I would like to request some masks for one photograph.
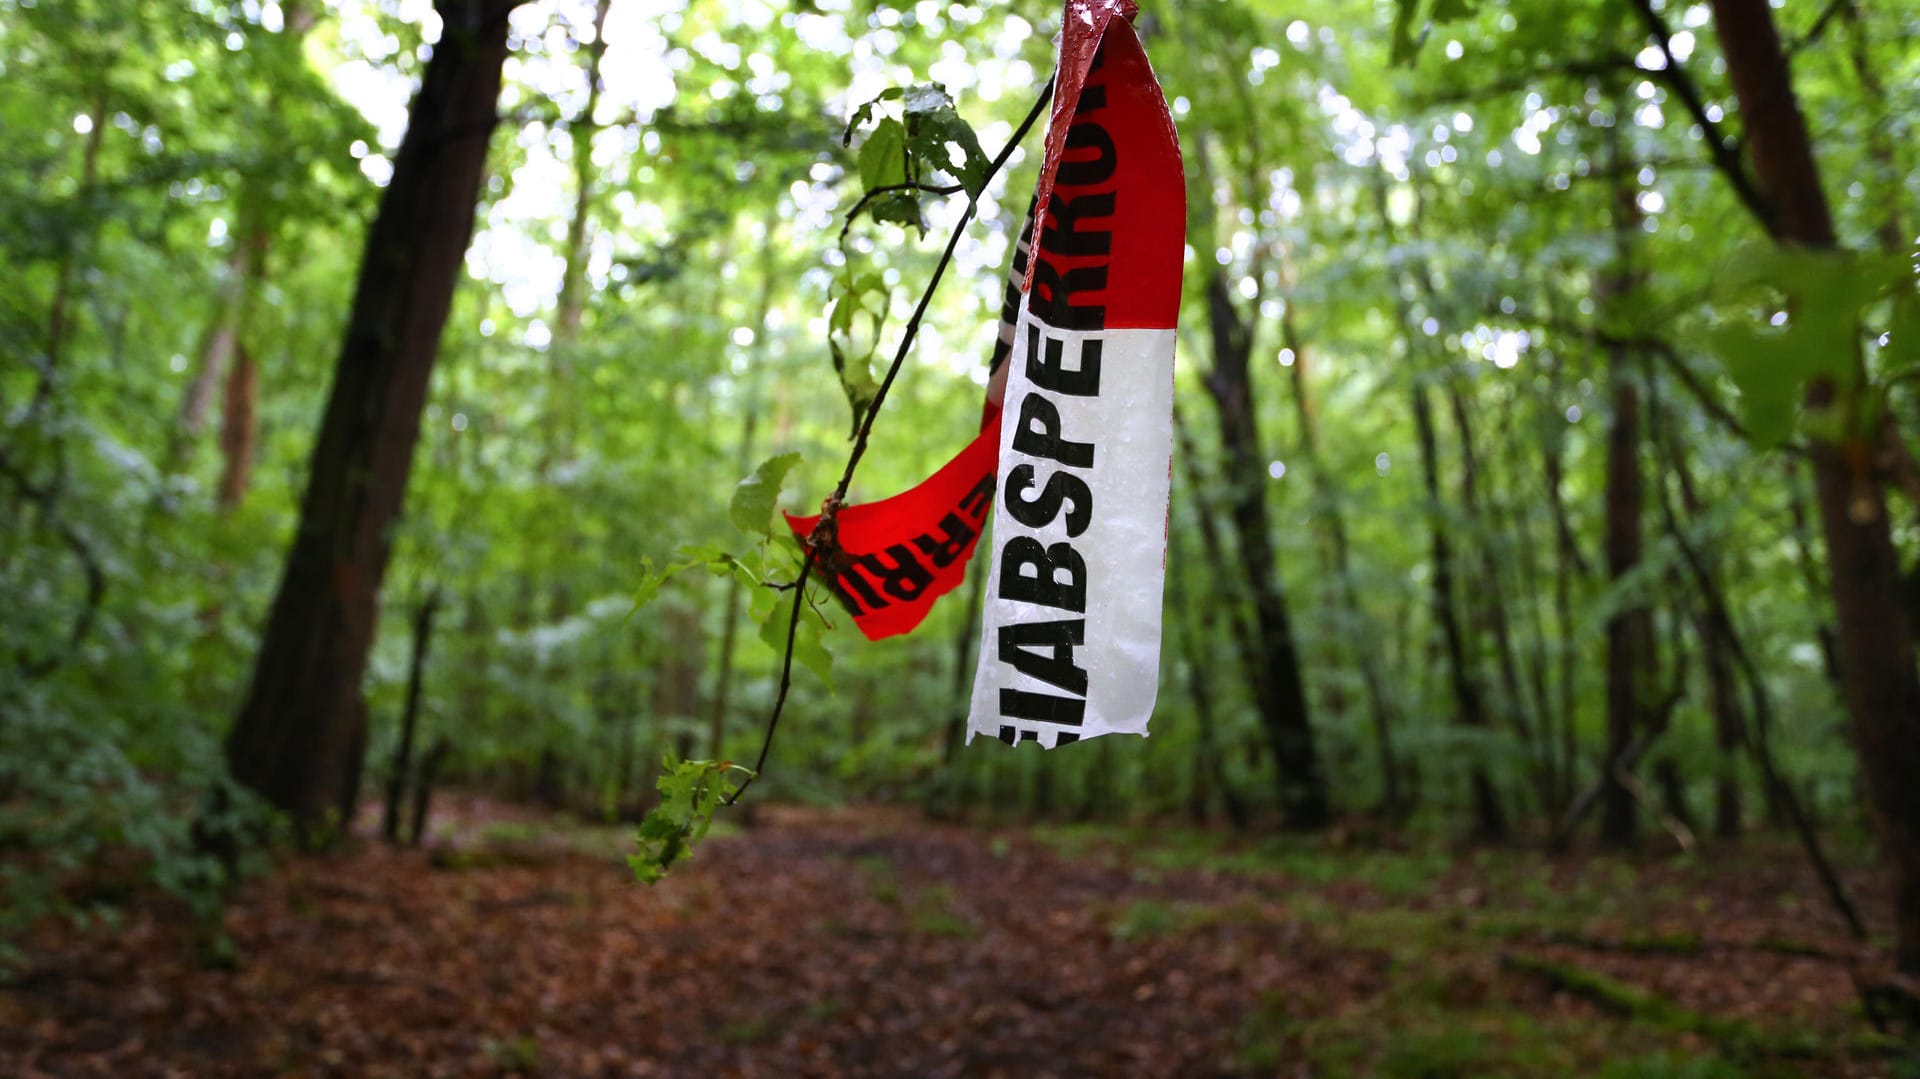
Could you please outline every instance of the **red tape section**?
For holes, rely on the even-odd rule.
[[[1080,8],[1117,8],[1113,0],[1070,3],[1064,55],[1086,54],[1071,93],[1071,124],[1056,105],[1037,199],[1043,211],[1041,231],[1029,269],[1030,307],[1035,318],[1056,328],[1074,330],[1165,329],[1177,325],[1185,236],[1185,193],[1178,138],[1153,72],[1131,26],[1124,19],[1104,23],[1096,50],[1074,33]]]
[[[997,413],[966,448],[924,482],[897,495],[875,502],[842,507],[837,518],[839,554],[818,570],[852,615],[856,626],[871,641],[909,632],[922,622],[936,600],[960,585],[992,503],[999,442],[999,423]],[[802,541],[811,534],[820,517],[785,515],[789,526]]]

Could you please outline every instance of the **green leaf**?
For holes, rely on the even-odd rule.
[[[794,605],[799,589],[790,589],[777,594],[770,607],[757,611],[756,616],[760,618],[760,639],[778,655],[785,655],[789,624],[794,626],[794,658],[831,688],[833,658],[824,641],[827,622],[810,604],[805,607],[797,623],[792,622]]]
[[[635,611],[653,600],[669,575],[656,571],[650,557],[643,557],[641,565],[641,578],[634,595],[633,606]]]
[[[729,505],[729,518],[734,525],[744,532],[763,539],[772,537],[775,528],[774,515],[781,487],[787,475],[802,460],[799,452],[786,452],[767,459],[737,485]]]
[[[632,607],[622,622],[629,621],[645,606],[653,601],[664,584],[676,575],[701,563],[704,559],[692,558],[668,564],[656,570],[650,557],[643,557],[641,561],[641,578],[635,590]]]
[[[1729,375],[1739,388],[1742,420],[1756,444],[1766,449],[1784,443],[1792,434],[1800,388],[1807,374],[1798,361],[1799,354],[1781,334],[1760,334],[1744,327],[1730,327],[1715,332],[1709,339],[1711,347],[1722,356]]]
[[[958,115],[951,99],[940,86],[919,86],[908,92],[904,102],[908,135],[907,150],[913,177],[925,176],[929,171],[945,172],[958,180],[972,197],[977,197],[984,188],[991,168],[991,159],[983,150],[972,127]]]
[[[637,880],[652,885],[665,877],[675,863],[687,856],[710,829],[714,812],[740,788],[733,778],[734,773],[752,776],[752,771],[729,761],[679,760],[670,751],[662,758],[662,774],[656,785],[661,797],[660,803],[644,817],[634,836],[639,852],[628,855],[628,863]]]
[[[830,339],[830,350],[833,364],[852,411],[852,430],[849,437],[857,433],[861,419],[878,394],[878,382],[872,372],[868,355],[855,355],[843,347],[837,339]]]
[[[920,198],[911,192],[901,191],[874,200],[868,205],[867,212],[876,223],[891,223],[914,229],[923,238],[927,227],[922,212]]]
[[[859,149],[857,156],[857,164],[863,187],[868,190],[900,184],[907,182],[905,149],[907,137],[906,127],[898,120],[887,118],[881,120]]]
[[[1857,386],[1862,326],[1869,309],[1892,297],[1895,321],[1913,298],[1913,274],[1903,258],[1801,250],[1762,246],[1746,250],[1730,267],[1723,280],[1734,303],[1747,309],[1786,312],[1785,326],[1759,325],[1749,316],[1712,331],[1708,343],[1722,357],[1729,375],[1741,391],[1741,410],[1757,445],[1777,446],[1791,436],[1809,383],[1828,379],[1835,389],[1833,404],[1819,414],[1806,413],[1798,420],[1816,438],[1842,440],[1850,435],[1839,426],[1845,416],[1864,423],[1870,416],[1857,395],[1870,388]]]
[[[902,102],[903,110],[908,116],[927,115],[944,110],[951,111],[954,106],[954,101],[942,85],[929,83],[916,85],[902,91],[898,96]]]
[[[1399,66],[1412,63],[1435,26],[1472,17],[1477,10],[1478,0],[1431,0],[1431,5],[1423,17],[1422,10],[1430,0],[1396,0],[1390,47],[1390,63]]]
[[[843,134],[843,146],[850,145],[854,131],[871,119],[879,103],[901,99],[906,91],[900,87],[890,87],[880,92],[875,98],[864,103],[855,110]]]
[[[889,302],[889,296],[881,276],[876,273],[854,275],[850,270],[835,278],[832,288],[832,305],[829,310],[829,346],[832,363],[852,411],[851,434],[855,432],[880,387],[872,371],[872,357],[877,350]]]

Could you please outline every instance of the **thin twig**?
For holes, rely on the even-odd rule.
[[[839,237],[839,245],[844,247],[848,233],[860,213],[874,200],[883,195],[907,192],[927,193],[944,197],[960,193],[966,190],[964,183],[942,186],[913,182],[885,185],[867,190],[846,215]]]
[[[1567,336],[1594,341],[1600,344],[1638,349],[1651,353],[1663,362],[1706,414],[1730,433],[1744,441],[1752,442],[1752,435],[1744,423],[1712,390],[1699,372],[1695,371],[1678,349],[1666,338],[1651,334],[1619,334],[1601,328],[1523,311],[1509,317]],[[1809,451],[1801,443],[1787,442],[1773,448],[1794,457],[1805,457]]]
[[[67,547],[79,564],[85,579],[85,598],[73,617],[64,651],[55,651],[35,660],[22,649],[16,661],[24,676],[38,679],[51,674],[75,658],[91,633],[105,598],[107,579],[102,562],[82,535],[65,516],[57,501],[60,493],[58,480],[37,485],[23,469],[14,464],[4,451],[0,449],[0,474],[13,483],[23,499],[39,507],[41,523]]]
[[[1734,622],[1716,577],[1679,518],[1668,490],[1661,483],[1656,500],[1668,532],[1676,546],[1704,610],[1703,617],[1714,625],[1747,683],[1753,730],[1741,729],[1740,741],[1751,756],[1771,797],[1783,808],[1827,897],[1857,940],[1864,940],[1868,933],[1840,878],[1829,861],[1791,783],[1779,771],[1768,742],[1772,705],[1761,673]],[[1656,451],[1664,454],[1678,471],[1682,452],[1662,422],[1653,424],[1653,439]]]
[[[733,806],[764,770],[790,690],[798,627],[805,596],[805,588],[825,544],[814,543],[814,536],[831,536],[837,524],[837,510],[843,505],[856,470],[867,449],[873,424],[904,364],[932,298],[978,205],[977,196],[971,196],[906,326],[893,359],[863,417],[842,475],[805,546],[802,564],[794,586],[796,593],[787,631],[779,684],[762,745],[751,772],[724,804]],[[981,185],[981,191],[1001,169],[1047,107],[1053,91],[1050,79],[1032,109],[989,167]]]
[[[1665,62],[1663,70],[1645,72],[1646,76],[1664,81],[1680,98],[1689,115],[1701,128],[1716,168],[1725,176],[1736,196],[1771,238],[1780,235],[1776,209],[1748,173],[1740,153],[1739,144],[1725,138],[1716,122],[1708,116],[1706,104],[1699,88],[1671,48],[1671,33],[1663,17],[1654,9],[1651,0],[1633,0],[1633,5],[1660,50]]]
[[[1639,68],[1632,56],[1622,53],[1607,53],[1598,56],[1568,60],[1553,66],[1526,70],[1477,85],[1445,89],[1437,93],[1415,97],[1413,103],[1418,108],[1433,108],[1477,102],[1534,88],[1547,80],[1558,78],[1581,80],[1612,76],[1623,71],[1650,74]]]
[[[1836,16],[1853,6],[1854,0],[1832,0],[1803,37],[1787,46],[1786,54],[1789,61],[1801,51],[1818,43],[1825,33]]]

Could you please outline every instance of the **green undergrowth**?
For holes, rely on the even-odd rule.
[[[1344,880],[1360,881],[1392,899],[1427,893],[1452,864],[1452,857],[1440,850],[1402,851],[1336,847],[1323,840],[1289,837],[1245,839],[1214,831],[1155,828],[1139,829],[1101,825],[1060,825],[1035,828],[1032,835],[1063,856],[1130,865],[1145,876],[1201,870],[1233,874],[1281,876],[1313,884],[1328,884]]]
[[[1507,956],[1497,975],[1487,978],[1441,967],[1415,977],[1407,960],[1397,960],[1387,991],[1320,1017],[1296,1018],[1293,1002],[1276,995],[1264,1001],[1237,1033],[1241,1061],[1257,1073],[1305,1063],[1316,1077],[1381,1076],[1390,1079],[1466,1079],[1472,1077],[1594,1076],[1609,1079],[1787,1079],[1808,1074],[1810,1064],[1841,1060],[1890,1061],[1896,1046],[1865,1033],[1827,1034],[1788,1028],[1775,1030],[1689,1011],[1662,997],[1578,967],[1534,958]],[[1579,1001],[1583,1007],[1540,1014],[1518,1003],[1543,988]]]
[[[1369,903],[1488,912],[1483,924],[1498,933],[1500,924],[1511,912],[1523,912],[1524,928],[1567,930],[1589,919],[1616,917],[1631,920],[1637,912],[1690,906],[1706,914],[1712,903],[1687,886],[1708,867],[1690,858],[1660,863],[1668,879],[1648,881],[1635,863],[1608,859],[1543,862],[1537,851],[1525,848],[1457,850],[1433,841],[1404,848],[1346,845],[1325,838],[1292,836],[1242,837],[1217,831],[1078,824],[1037,827],[1031,834],[1063,857],[1129,869],[1142,882],[1168,881],[1198,871],[1247,879],[1247,884],[1295,897],[1307,892],[1340,890],[1344,899]]]
[[[1695,1012],[1662,995],[1557,957],[1588,947],[1666,962],[1713,963],[1698,932],[1659,918],[1674,911],[1712,914],[1712,900],[1694,887],[1711,868],[1698,863],[1575,858],[1542,865],[1536,852],[1357,849],[1296,837],[1241,839],[1216,833],[1073,826],[1038,829],[1034,835],[1064,857],[1129,870],[1137,881],[1158,885],[1152,896],[1117,900],[1097,913],[1119,946],[1172,941],[1208,948],[1208,935],[1243,926],[1288,927],[1289,938],[1382,968],[1377,986],[1348,987],[1359,996],[1324,998],[1308,986],[1264,999],[1237,1033],[1241,1063],[1251,1073],[1433,1079],[1597,1075],[1611,1079],[1771,1079],[1832,1072],[1833,1061],[1893,1067],[1896,1048],[1844,1014],[1768,1025]],[[1182,882],[1201,870],[1225,879],[1181,896]],[[1762,941],[1760,950],[1787,950]]]
[[[1705,1047],[1671,1044],[1658,1032],[1581,1020],[1539,1019],[1523,1013],[1486,1011],[1462,1013],[1401,1008],[1387,1015],[1373,1012],[1344,1015],[1334,1019],[1270,1027],[1256,1021],[1243,1030],[1242,1060],[1256,1072],[1281,1067],[1288,1061],[1308,1060],[1313,1075],[1336,1079],[1373,1075],[1393,1079],[1532,1079],[1543,1076],[1589,1076],[1622,1079],[1782,1079],[1803,1074],[1797,1062],[1758,1063],[1731,1059]]]

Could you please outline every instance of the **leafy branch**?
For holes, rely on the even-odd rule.
[[[665,877],[674,863],[687,856],[695,844],[710,830],[714,809],[737,791],[733,773],[745,773],[750,781],[752,772],[730,761],[678,760],[669,752],[662,758],[663,772],[657,784],[662,802],[645,816],[636,836],[640,852],[628,856],[628,862],[637,879],[650,885]]]
[[[705,835],[718,806],[732,806],[763,773],[790,693],[796,658],[826,678],[830,659],[819,639],[825,620],[807,589],[817,566],[840,558],[836,524],[858,467],[867,450],[874,423],[905,363],[931,302],[978,207],[978,198],[1047,108],[1051,98],[1051,81],[996,158],[986,161],[971,130],[953,111],[951,99],[937,87],[889,90],[856,111],[848,136],[884,102],[901,101],[906,119],[883,118],[860,152],[865,192],[847,213],[841,246],[854,219],[864,212],[877,221],[920,223],[917,196],[965,194],[968,202],[906,324],[885,376],[857,396],[848,380],[853,358],[839,340],[849,336],[855,310],[870,315],[877,338],[884,305],[872,310],[859,286],[879,276],[844,274],[829,322],[833,359],[855,408],[854,440],[841,476],[802,548],[799,570],[792,583],[771,583],[740,558],[714,548],[682,547],[681,560],[657,570],[646,560],[634,607],[637,613],[673,575],[703,565],[718,574],[733,574],[752,587],[777,597],[763,627],[762,638],[782,651],[779,683],[758,754],[751,768],[728,761],[680,761],[668,755],[658,785],[663,800],[642,820],[636,839],[640,850],[628,858],[637,880],[655,884]],[[737,487],[728,511],[734,525],[771,543],[778,528],[773,521],[779,488],[800,457],[792,452],[767,460]],[[955,175],[958,185],[934,185],[922,178],[935,169]],[[913,201],[913,222],[904,222],[889,199]],[[962,147],[962,162],[954,164],[950,144]],[[784,629],[784,643],[771,634]]]
[[[837,512],[844,502],[859,464],[867,450],[872,427],[910,351],[932,297],[951,262],[960,238],[976,212],[979,193],[996,175],[1045,110],[1051,98],[1052,84],[1050,80],[1023,121],[988,167],[977,187],[969,188],[968,203],[906,325],[891,363],[859,425],[843,472],[807,542],[798,580],[798,591],[804,591],[805,584],[822,555],[837,552]],[[789,693],[800,607],[796,601],[790,617],[786,650],[782,662],[780,683],[758,757],[750,776],[724,804],[732,805],[764,770]]]
[[[958,114],[952,99],[940,85],[889,88],[856,109],[842,136],[843,145],[851,146],[854,133],[871,122],[872,127],[855,153],[857,172],[865,192],[847,213],[837,241],[842,267],[832,283],[828,340],[832,362],[851,407],[854,436],[879,387],[871,369],[892,300],[882,274],[872,271],[858,272],[848,242],[852,227],[864,215],[873,221],[915,229],[923,239],[927,230],[922,198],[967,194],[969,217],[977,199],[1005,159],[989,161],[971,128]],[[955,183],[932,182],[943,175]],[[1018,145],[1017,134],[1008,147]]]

